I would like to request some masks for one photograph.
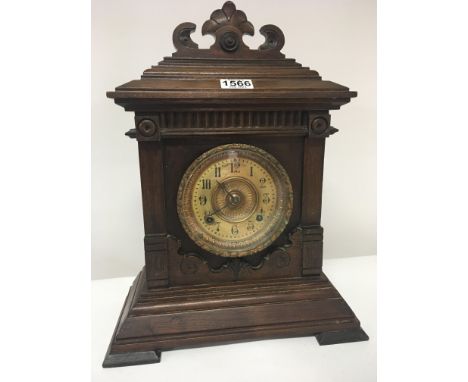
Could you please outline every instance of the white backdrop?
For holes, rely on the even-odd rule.
[[[324,256],[329,257],[376,255],[376,12],[374,0],[291,0],[287,2],[279,0],[236,0],[237,7],[244,11],[256,30],[255,37],[245,36],[244,41],[252,48],[258,47],[264,40],[257,30],[265,24],[275,24],[281,28],[287,38],[282,52],[302,64],[318,71],[324,80],[331,80],[358,92],[358,96],[340,110],[332,111],[332,125],[341,131],[327,139],[325,162],[322,223],[324,227]],[[92,279],[135,275],[143,265],[143,227],[138,165],[137,144],[123,134],[133,126],[133,116],[105,97],[105,92],[140,76],[143,71],[174,51],[172,44],[172,31],[179,23],[189,21],[198,25],[191,38],[203,49],[212,44],[212,36],[201,36],[201,27],[213,10],[221,7],[224,0],[172,1],[140,0],[92,0]]]

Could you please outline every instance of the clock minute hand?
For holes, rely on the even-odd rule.
[[[216,180],[219,186],[231,197],[233,197],[233,196],[230,191],[227,190],[224,184],[225,183],[220,182],[217,180]]]

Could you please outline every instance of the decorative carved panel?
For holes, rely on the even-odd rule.
[[[302,246],[302,230],[299,228],[293,231],[289,236],[289,241],[285,245],[273,247],[264,255],[254,261],[248,257],[238,258],[225,258],[223,263],[218,266],[212,266],[202,252],[183,252],[180,241],[173,237],[169,237],[169,255],[174,271],[181,274],[183,280],[189,280],[203,279],[210,274],[213,279],[237,281],[253,275],[254,273],[258,273],[257,277],[261,277],[265,274],[273,274],[277,273],[288,272],[288,267],[292,266],[296,267],[301,258]]]

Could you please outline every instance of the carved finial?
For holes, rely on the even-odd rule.
[[[215,49],[218,44],[225,52],[233,52],[243,46],[246,47],[243,43],[242,38],[242,34],[254,35],[254,26],[248,21],[244,12],[236,9],[235,4],[229,1],[223,5],[222,9],[215,10],[211,15],[210,20],[208,20],[203,24],[202,31],[202,35],[211,34],[216,38],[215,44],[211,47]]]
[[[192,41],[190,34],[196,30],[196,25],[190,22],[186,22],[181,24],[177,26],[173,33],[173,43],[177,50],[185,48],[197,49],[199,45]]]
[[[266,50],[270,49],[271,50],[280,51],[284,45],[285,41],[284,35],[280,29],[277,26],[269,24],[264,26],[260,29],[260,33],[265,37],[265,42],[259,46],[259,50]]]
[[[185,23],[181,24],[174,30],[173,37],[173,41],[177,51],[173,56],[182,57],[201,57],[205,58],[212,57],[253,58],[284,58],[284,56],[280,51],[284,44],[284,36],[280,29],[273,25],[266,25],[260,29],[260,33],[265,36],[265,42],[260,46],[258,50],[252,50],[244,44],[242,37],[245,34],[254,36],[254,28],[243,11],[237,10],[235,4],[230,1],[226,1],[221,9],[217,9],[211,14],[210,19],[205,22],[202,27],[202,35],[209,34],[215,36],[215,43],[211,46],[209,50],[203,49],[198,49],[198,45],[191,40],[190,34],[195,31],[195,24],[191,23]]]

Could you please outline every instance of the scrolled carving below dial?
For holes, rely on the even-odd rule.
[[[291,258],[290,260],[290,256],[287,251],[287,250],[281,247],[282,248],[277,248],[270,256],[271,262],[272,260],[277,268],[282,268],[286,267],[290,264]]]
[[[185,256],[181,259],[179,267],[181,272],[182,273],[186,275],[192,275],[198,272],[199,266],[202,262],[200,259],[193,255],[187,255],[189,256]]]

